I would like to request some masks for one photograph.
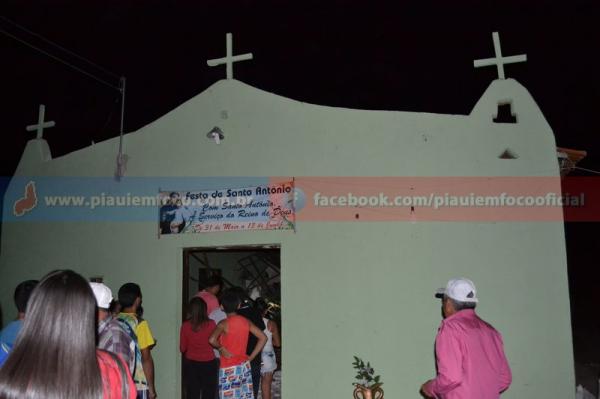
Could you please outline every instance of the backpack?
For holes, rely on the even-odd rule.
[[[135,378],[135,374],[137,367],[139,358],[141,360],[141,353],[135,331],[126,319],[117,316],[117,320],[121,326],[127,333],[135,344],[135,358],[134,367],[131,371],[131,375]],[[134,382],[138,382],[135,379]]]

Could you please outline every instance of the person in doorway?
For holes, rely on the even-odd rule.
[[[281,347],[281,341],[277,325],[274,320],[268,319],[269,307],[266,301],[262,298],[257,298],[255,302],[257,309],[262,315],[266,327],[263,331],[267,337],[267,341],[261,352],[261,385],[262,399],[271,399],[272,395],[271,394],[273,378],[273,374],[277,368],[277,364],[275,351],[275,347]]]
[[[489,324],[478,317],[474,310],[478,301],[473,281],[463,278],[449,280],[447,286],[436,291],[436,296],[442,297],[442,310],[444,318],[438,330],[435,347],[437,367],[437,377],[426,382],[421,387],[421,391],[425,397],[451,399],[496,399],[511,385],[512,375],[504,351],[501,335]]]
[[[206,310],[206,304],[201,298],[193,298],[189,303],[189,319],[184,322],[180,330],[180,350],[184,358],[183,367],[186,395],[186,399],[199,399],[200,397],[214,399],[217,392],[218,369],[219,367],[213,351],[212,347],[209,343],[209,338],[216,327],[215,321],[209,319]]]
[[[133,378],[137,388],[138,399],[153,399],[157,397],[154,381],[154,364],[151,351],[155,345],[155,341],[147,321],[138,318],[137,312],[142,303],[142,295],[141,288],[136,283],[126,283],[119,289],[118,298],[121,308],[118,318],[124,328],[136,342],[138,350],[136,358],[135,372]]]
[[[258,356],[266,342],[267,338],[259,328],[246,318],[237,314],[241,302],[237,293],[229,291],[224,293],[221,298],[221,304],[228,317],[219,323],[209,338],[209,343],[221,353],[219,373],[219,399],[226,399],[233,398],[238,399],[255,399],[250,362]],[[257,338],[257,344],[250,355],[245,354],[249,333]]]
[[[129,372],[133,375],[135,371],[135,363],[136,345],[134,341],[116,318],[115,319],[109,310],[113,297],[110,288],[103,283],[91,282],[90,285],[96,299],[98,324],[97,325],[98,348],[111,352],[120,356],[128,366]]]
[[[39,399],[67,399],[92,398],[115,399],[134,399],[136,395],[135,387],[125,364],[117,355],[97,349],[95,341],[95,312],[96,302],[92,291],[88,283],[81,275],[69,270],[58,270],[50,273],[43,278],[32,292],[21,332],[5,363],[0,369],[0,398]]]
[[[12,348],[22,327],[26,312],[27,305],[31,294],[38,282],[37,280],[27,280],[18,284],[14,292],[14,302],[18,312],[17,319],[9,323],[0,333],[0,343],[3,343],[8,349]]]
[[[214,310],[210,313],[208,314],[208,318],[213,321],[214,321],[216,326],[220,321],[221,321],[227,318],[226,314],[223,310],[219,302],[219,307]],[[213,351],[215,355],[217,362],[217,364],[220,360],[220,354],[218,350],[213,348]]]
[[[199,291],[195,296],[204,300],[207,306],[207,314],[211,315],[210,314],[217,309],[219,309],[219,301],[217,296],[221,290],[223,285],[223,281],[221,277],[217,275],[212,275],[207,279],[205,284],[205,288]]]
[[[254,303],[248,296],[243,288],[239,287],[233,287],[231,291],[237,294],[240,299],[240,307],[236,312],[237,314],[246,318],[255,325],[263,332],[266,327],[261,314],[255,307]],[[251,362],[254,396],[257,397],[261,381],[261,369],[262,357],[259,349],[259,356],[255,357]],[[250,334],[249,333],[246,351],[248,355],[254,351],[258,341],[254,335]]]

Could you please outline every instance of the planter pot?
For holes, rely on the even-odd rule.
[[[372,389],[356,383],[356,387],[353,394],[355,399],[383,399],[384,395],[383,390],[379,387]]]

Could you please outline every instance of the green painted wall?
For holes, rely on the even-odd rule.
[[[3,223],[0,265],[0,300],[6,316],[12,311],[11,290],[20,280],[39,277],[53,268],[71,267],[86,276],[102,274],[114,291],[125,281],[137,281],[143,288],[145,314],[159,343],[154,353],[159,396],[177,399],[179,392],[178,330],[180,325],[183,247],[277,244],[281,246],[283,329],[283,395],[289,399],[305,397],[352,397],[352,356],[356,354],[370,361],[383,378],[387,398],[419,398],[419,384],[434,376],[433,342],[440,319],[440,305],[431,294],[453,276],[467,276],[476,282],[480,299],[479,314],[502,331],[515,382],[503,398],[574,398],[574,382],[564,235],[562,222],[450,223],[299,222],[296,231],[230,232],[157,238],[156,222],[93,222]],[[266,93],[236,81],[221,81],[152,124],[125,137],[125,151],[130,157],[127,176],[540,176],[558,176],[553,133],[525,88],[510,80],[494,81],[469,116],[339,109],[305,104]],[[31,140],[16,174],[40,176],[112,176],[118,142],[113,139],[44,163],[44,141]],[[493,125],[491,118],[499,101],[511,100],[520,120],[517,125]],[[219,147],[206,139],[205,134],[215,125],[222,128],[227,138]],[[515,161],[497,159],[507,146],[520,155]]]

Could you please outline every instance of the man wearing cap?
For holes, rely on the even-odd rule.
[[[112,293],[109,287],[101,283],[91,282],[90,285],[96,298],[98,313],[98,348],[120,355],[128,366],[130,373],[133,374],[135,367],[135,352],[136,348],[135,343],[117,320],[112,315],[109,311],[110,305],[113,299]]]
[[[512,380],[511,372],[504,351],[501,335],[489,324],[478,317],[474,310],[478,301],[473,281],[463,278],[449,280],[447,286],[437,291],[436,296],[442,298],[442,307],[444,318],[439,327],[435,345],[437,369],[437,377],[422,384],[421,391],[425,396],[432,398],[457,399],[497,399],[509,386]]]

